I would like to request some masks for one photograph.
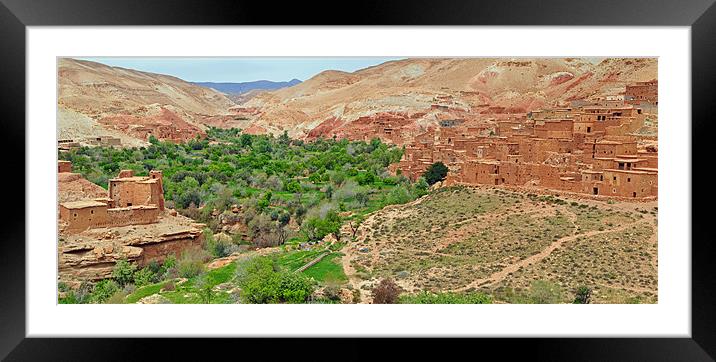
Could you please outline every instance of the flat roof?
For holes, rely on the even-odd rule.
[[[645,159],[631,158],[615,158],[614,161],[619,162],[635,162],[646,161]]]
[[[158,179],[154,179],[148,176],[130,176],[132,177],[114,178],[113,178],[108,181],[126,182],[138,182],[153,183]]]
[[[68,209],[81,209],[85,208],[94,207],[107,206],[107,204],[102,202],[91,200],[82,200],[78,201],[74,201],[62,203],[60,205]]]
[[[124,210],[137,209],[155,209],[159,208],[155,205],[132,205],[134,206],[120,207],[119,207],[108,209],[108,211]]]
[[[606,169],[603,171],[616,172],[622,173],[641,174],[653,174],[653,172],[650,172],[637,170],[631,169],[633,170],[628,170],[610,169]]]
[[[632,168],[635,170],[651,172],[658,172],[658,168],[646,167],[639,167],[637,168]]]

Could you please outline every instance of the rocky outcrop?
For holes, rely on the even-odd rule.
[[[77,234],[66,235],[61,233],[58,247],[59,275],[60,280],[70,285],[77,285],[83,281],[95,281],[110,277],[117,260],[126,259],[141,267],[152,261],[163,262],[169,255],[173,255],[177,258],[181,257],[182,252],[188,249],[201,247],[203,237],[200,224],[196,224],[190,219],[180,216],[173,216],[168,212],[160,216],[158,223],[138,226],[130,226],[90,229]]]

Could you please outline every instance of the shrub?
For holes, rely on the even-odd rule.
[[[444,180],[448,173],[448,169],[446,165],[441,162],[436,162],[429,166],[423,175],[426,182],[430,185],[432,185],[439,181]]]
[[[112,273],[113,278],[118,282],[121,287],[133,281],[133,275],[136,269],[136,266],[130,263],[126,259],[122,259],[117,262]]]
[[[585,286],[581,286],[577,288],[577,290],[573,304],[588,304],[590,303],[591,293],[591,289]]]
[[[215,237],[210,229],[206,228],[204,232],[205,245],[208,252],[215,257],[219,258],[224,257],[230,255],[233,251],[233,241],[222,234],[219,235],[225,237],[217,238]]]
[[[388,278],[382,280],[377,286],[372,289],[373,299],[373,304],[394,304],[398,302],[398,298],[400,294],[400,289],[395,283],[392,279]]]
[[[177,266],[178,273],[181,277],[186,278],[190,278],[200,275],[204,270],[204,253],[199,249],[193,249],[184,252],[180,260],[178,261]]]
[[[435,294],[427,292],[422,292],[411,295],[401,295],[399,299],[401,304],[489,304],[492,302],[492,298],[488,295],[479,292],[463,293],[437,293]]]
[[[118,290],[107,299],[104,303],[107,304],[124,304],[125,302],[125,297],[128,296],[126,292],[122,290]]]
[[[258,304],[271,303],[305,303],[313,292],[316,283],[302,274],[279,269],[275,264],[273,260],[267,257],[257,257],[245,261],[239,264],[237,268],[237,280],[239,285],[242,289],[241,299],[246,303],[254,303]]]
[[[330,284],[325,287],[323,292],[326,298],[332,301],[339,301],[340,299],[340,287],[334,284]]]
[[[99,282],[95,285],[88,299],[88,303],[102,303],[106,301],[111,297],[117,292],[119,291],[119,287],[116,282],[112,280],[107,279]]]
[[[165,283],[164,283],[160,290],[161,291],[173,291],[176,289],[175,285],[173,281],[169,281]]]
[[[135,286],[140,287],[149,284],[156,278],[156,274],[149,267],[145,267],[134,273],[133,279]]]

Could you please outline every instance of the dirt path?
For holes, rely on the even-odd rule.
[[[434,253],[438,253],[438,251],[446,248],[455,243],[462,241],[477,229],[482,228],[490,222],[494,222],[504,217],[504,214],[494,213],[488,213],[490,214],[478,215],[470,219],[465,220],[452,223],[447,226],[447,228],[454,228],[438,241],[430,250]],[[548,211],[541,208],[541,205],[528,205],[517,212],[513,212],[509,209],[505,210],[505,212],[510,212],[510,215],[519,214],[530,215],[539,213],[542,214],[555,210],[553,208]]]
[[[460,288],[449,290],[452,292],[460,292],[472,288],[495,284],[505,279],[509,274],[513,273],[521,268],[538,262],[544,259],[564,243],[578,238],[587,237],[609,233],[622,231],[647,221],[648,220],[640,220],[640,221],[614,228],[600,231],[596,230],[578,234],[574,234],[558,239],[539,253],[509,265],[501,270],[485,278],[478,279]]]

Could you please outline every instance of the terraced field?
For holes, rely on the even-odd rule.
[[[533,281],[549,282],[561,291],[559,301],[571,302],[578,287],[587,286],[593,291],[592,301],[605,303],[656,302],[657,282],[656,203],[612,203],[588,200],[573,200],[488,188],[449,187],[438,190],[410,204],[388,207],[369,216],[359,230],[356,241],[344,247],[343,265],[351,285],[362,290],[363,300],[369,300],[369,288],[381,278],[391,277],[408,292],[427,291],[482,291],[495,295],[497,301],[520,302],[520,296],[528,294]]]

